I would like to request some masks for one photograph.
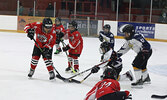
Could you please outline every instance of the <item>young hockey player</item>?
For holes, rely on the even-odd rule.
[[[76,71],[74,72],[78,72],[79,70],[79,64],[78,57],[80,57],[83,47],[83,40],[81,35],[77,29],[77,25],[76,21],[72,21],[69,23],[69,27],[68,25],[69,29],[67,31],[69,42],[69,44],[65,47],[63,47],[63,50],[64,52],[68,50],[69,53],[68,58],[68,67],[64,70],[67,72],[71,72],[71,71],[73,72]],[[74,67],[74,71],[73,71],[72,70],[72,67]]]
[[[38,44],[35,43],[32,55],[31,64],[30,73],[29,71],[28,77],[32,77],[34,73],[36,67],[38,63],[39,59],[42,54],[43,58],[43,59],[47,67],[47,69],[49,72],[50,77],[49,79],[51,80],[55,78],[55,75],[53,70],[52,61],[52,55],[53,47],[55,43],[56,37],[56,33],[53,27],[52,20],[49,18],[44,18],[42,23],[38,22],[31,23],[26,25],[24,29],[24,30],[27,34],[28,37],[32,40],[34,38],[34,34],[36,34],[36,41]],[[37,47],[40,46],[40,48],[41,48],[43,52],[41,52],[41,50]]]
[[[135,76],[136,78],[136,82],[132,83],[132,87],[142,87],[143,83],[148,82],[146,83],[150,83],[151,80],[150,79],[149,75],[147,71],[147,66],[146,68],[148,60],[152,54],[152,50],[150,45],[141,34],[137,33],[135,33],[135,29],[133,25],[129,24],[128,24],[124,26],[122,30],[125,35],[124,37],[126,41],[122,47],[117,52],[119,56],[121,56],[128,52],[130,49],[134,50],[137,54],[137,55],[134,60],[132,64],[134,71]]]
[[[103,31],[100,31],[99,34],[99,40],[102,42],[106,41],[104,42],[109,42],[112,49],[113,48],[114,50],[114,45],[115,41],[113,33],[110,32],[111,26],[108,24],[107,24],[103,26]]]
[[[97,73],[101,67],[104,71],[109,65],[109,67],[114,69],[116,71],[117,75],[117,80],[123,80],[127,78],[131,81],[133,81],[133,79],[131,71],[127,71],[125,74],[121,75],[118,74],[121,72],[122,68],[122,59],[118,57],[116,52],[113,50],[112,51],[111,44],[108,42],[103,42],[102,44],[101,42],[100,49],[100,53],[102,54],[101,59],[102,62],[104,62],[110,59],[112,60],[107,63],[105,63],[99,66],[94,66],[91,71],[93,73]]]
[[[110,68],[106,68],[104,72],[103,73],[103,77],[102,77],[103,79],[96,84],[86,95],[86,96],[85,100],[121,100],[132,99],[129,91],[125,90],[127,91],[120,91],[120,85],[118,81],[116,81],[117,77],[117,74],[114,69]]]
[[[58,54],[62,51],[60,45],[59,45],[62,40],[63,42],[63,37],[65,33],[65,30],[61,22],[61,18],[57,17],[55,20],[55,24],[54,25],[56,33],[56,45],[55,43],[56,47],[56,52],[54,52],[54,54]]]

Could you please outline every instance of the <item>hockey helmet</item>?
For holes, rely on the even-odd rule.
[[[131,38],[133,37],[135,33],[135,29],[133,25],[129,24],[128,23],[125,27],[124,25],[123,31],[122,29],[123,33],[127,33],[129,36],[127,37],[126,35],[125,38],[127,40],[133,39]]]
[[[112,79],[116,80],[117,78],[117,74],[115,70],[115,69],[110,68],[106,68],[103,73],[102,78],[105,79]]]
[[[99,50],[101,54],[103,54],[107,52],[111,49],[111,44],[108,42],[102,42],[100,46],[100,49]]]
[[[107,24],[103,26],[103,29],[107,29],[110,30],[111,28],[112,27],[108,24]]]
[[[73,28],[77,29],[77,22],[73,20],[73,22],[72,20],[69,24],[69,26],[75,27]]]
[[[49,18],[44,18],[42,23],[43,27],[48,28],[46,29],[51,29],[53,25],[52,20]]]

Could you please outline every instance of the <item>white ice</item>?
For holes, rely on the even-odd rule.
[[[0,32],[0,100],[83,100],[87,92],[100,80],[100,76],[102,73],[101,69],[97,74],[93,74],[81,84],[71,83],[66,83],[58,79],[55,81],[49,81],[49,75],[45,65],[41,58],[39,62],[34,75],[32,79],[28,79],[27,75],[29,71],[31,58],[34,42],[28,38],[27,38],[26,34],[4,32]],[[158,94],[163,95],[167,94],[167,53],[167,43],[161,42],[156,42],[148,41],[151,43],[153,50],[153,54],[150,59],[148,63],[148,71],[151,77],[152,83],[148,85],[144,85],[144,89],[135,89],[130,87],[131,82],[127,80],[120,82],[122,90],[128,90],[131,92],[133,100],[154,100],[150,98],[152,94]],[[99,64],[100,58],[99,47],[100,43],[98,39],[89,37],[83,37],[84,44],[84,48],[81,57],[79,58],[80,70],[81,71],[85,70],[92,67],[97,64]],[[68,74],[64,71],[67,66],[67,58],[65,54],[66,53],[62,53],[58,55],[53,55],[53,60],[55,68],[59,71],[62,76],[67,77],[73,76],[70,74]],[[133,71],[131,64],[136,54],[131,50],[122,57],[123,61],[123,69],[121,73],[125,73],[128,69]],[[124,42],[124,39],[116,39],[115,50],[117,50],[121,47]],[[89,73],[84,73],[86,74],[76,77],[75,79],[81,80]],[[54,49],[55,51],[55,46]]]

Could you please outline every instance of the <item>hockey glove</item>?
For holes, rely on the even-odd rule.
[[[52,55],[49,54],[49,48],[44,47],[43,49],[43,53],[44,57],[48,58]]]
[[[32,40],[34,37],[35,30],[31,28],[26,31],[28,32],[27,37],[28,37]]]
[[[113,50],[111,57],[109,58],[113,61],[116,61],[117,59],[117,53],[114,51]]]
[[[130,96],[132,96],[129,91],[126,90],[125,92],[126,94],[125,100],[132,99],[132,97]]]
[[[91,71],[91,73],[97,73],[99,71],[100,67],[96,66],[94,66]]]
[[[65,52],[71,48],[67,45],[67,46],[62,48],[64,52]]]
[[[98,37],[101,42],[103,42],[103,37],[101,35]]]

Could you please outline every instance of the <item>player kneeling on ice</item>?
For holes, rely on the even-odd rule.
[[[99,66],[94,66],[91,71],[93,73],[97,73],[100,68],[106,69],[108,66],[116,71],[117,75],[117,80],[123,80],[127,78],[131,81],[133,81],[132,71],[131,73],[131,71],[127,71],[125,74],[121,75],[118,74],[121,72],[122,68],[122,59],[118,57],[116,52],[112,49],[110,45],[112,45],[108,42],[103,42],[102,44],[101,42],[100,48],[100,50],[99,48],[101,55],[102,53],[101,60],[103,62],[104,62],[110,59],[112,59],[107,63],[105,63]],[[103,77],[102,75],[101,77]]]
[[[77,28],[77,22],[75,21],[71,21],[69,24],[69,29],[67,29],[68,38],[69,40],[69,44],[65,46],[67,47],[63,47],[63,51],[65,52],[67,51],[69,52],[68,59],[68,67],[64,70],[67,72],[71,72],[75,73],[77,72],[78,74],[79,70],[79,64],[78,57],[80,57],[83,47],[83,41],[82,37]],[[73,67],[74,65],[74,69],[72,72]]]
[[[52,63],[53,65],[52,60],[52,55],[53,47],[55,43],[56,35],[56,33],[53,27],[51,26],[53,26],[52,21],[50,18],[44,18],[42,23],[38,22],[31,23],[26,25],[24,29],[25,32],[28,33],[27,35],[31,40],[34,39],[34,34],[36,34],[36,40],[37,44],[35,43],[32,55],[31,64],[30,73],[29,71],[28,77],[32,77],[34,73],[36,67],[38,63],[39,59],[42,54],[43,58],[43,59],[47,67],[47,69],[49,72],[50,77],[49,79],[51,80],[55,78],[55,74],[54,73]]]
[[[121,100],[132,99],[129,91],[120,91],[120,85],[118,81],[116,81],[117,77],[118,76],[116,71],[114,69],[110,68],[106,68],[104,72],[103,71],[103,75],[102,80],[97,83],[86,95],[86,96],[85,100]]]
[[[117,52],[119,56],[121,56],[128,52],[130,49],[134,50],[137,54],[137,55],[134,60],[132,64],[134,71],[134,73],[136,78],[136,82],[132,83],[132,87],[137,87],[142,88],[143,83],[147,83],[146,82],[150,83],[151,80],[150,79],[149,75],[147,71],[147,68],[146,68],[148,60],[152,54],[152,51],[151,46],[145,39],[141,34],[137,33],[135,33],[135,29],[133,25],[129,24],[122,26],[122,32],[124,33],[124,37],[126,41],[122,47]]]

